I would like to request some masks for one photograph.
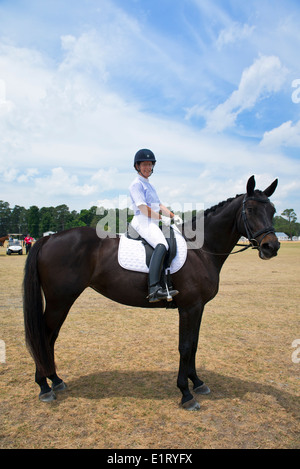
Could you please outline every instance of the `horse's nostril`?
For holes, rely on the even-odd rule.
[[[266,257],[266,258],[275,257],[280,246],[280,244],[279,243],[275,243],[265,242],[261,247],[263,252]]]

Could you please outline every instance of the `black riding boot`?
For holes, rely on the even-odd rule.
[[[148,282],[149,286],[149,302],[157,302],[163,300],[171,301],[173,296],[175,296],[179,291],[175,290],[168,291],[160,285],[160,279],[164,261],[167,251],[166,247],[162,244],[158,244],[154,250],[150,261]]]

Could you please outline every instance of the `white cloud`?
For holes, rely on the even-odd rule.
[[[94,30],[82,34],[77,38],[71,35],[62,36],[61,39],[62,48],[65,52],[65,57],[59,67],[59,71],[65,73],[69,70],[72,74],[75,70],[81,74],[88,74],[97,73],[97,79],[105,82],[108,76],[105,59],[106,51],[101,42],[100,38]]]
[[[14,105],[17,109],[24,105],[30,105],[31,107],[40,102],[41,98],[45,97],[45,91],[52,77],[50,72],[51,62],[47,60],[45,56],[35,50],[3,43],[0,42],[0,62],[1,78],[4,82],[4,87],[6,98],[12,101]]]
[[[247,24],[242,24],[235,22],[228,27],[229,28],[222,29],[218,37],[216,44],[218,49],[221,50],[225,46],[249,38],[255,29],[255,26],[250,26]]]
[[[17,182],[20,183],[26,183],[35,178],[35,176],[37,176],[39,172],[38,169],[34,168],[28,168],[25,172],[25,173],[17,177]]]
[[[219,105],[212,111],[208,110],[203,107],[195,107],[188,110],[187,116],[190,118],[194,115],[201,115],[205,117],[207,129],[214,132],[220,132],[234,125],[239,114],[246,110],[252,109],[260,100],[268,98],[272,94],[278,92],[281,88],[286,80],[287,72],[286,68],[282,65],[278,57],[274,56],[261,56],[248,68],[243,71],[237,91],[236,89],[225,102]]]
[[[52,168],[51,174],[49,176],[41,177],[35,179],[35,183],[33,189],[36,194],[41,194],[42,195],[47,191],[48,196],[52,196],[56,197],[63,196],[68,196],[72,195],[77,196],[87,196],[92,194],[96,192],[96,187],[88,184],[79,185],[78,181],[78,177],[75,175],[69,175],[62,167]]]
[[[99,199],[95,202],[90,202],[90,206],[96,205],[98,209],[97,214],[101,215],[103,212],[102,208],[109,209],[118,209],[123,210],[121,209],[131,208],[131,202],[130,197],[124,194],[119,196],[108,199],[108,198],[103,199]]]
[[[119,172],[117,168],[111,167],[107,169],[99,169],[93,174],[91,178],[91,182],[97,186],[99,192],[104,192],[109,190],[116,189],[122,190],[124,176]]]
[[[6,113],[11,111],[13,108],[13,104],[9,101],[7,100],[6,91],[6,82],[2,79],[0,79],[0,116]]]
[[[16,177],[17,177],[18,171],[14,168],[9,168],[11,169],[4,170],[3,173],[3,178],[5,182],[11,182],[15,181]]]
[[[285,122],[278,127],[271,130],[272,131],[265,132],[263,138],[261,142],[261,146],[268,148],[289,147],[300,147],[300,120],[294,124],[290,121]]]
[[[2,172],[3,181],[7,183],[7,182],[11,182],[26,183],[33,179],[34,177],[38,175],[38,170],[35,168],[30,168],[26,169],[23,173],[21,172],[17,169],[12,167],[8,167],[7,169],[3,169],[0,171],[0,175]]]

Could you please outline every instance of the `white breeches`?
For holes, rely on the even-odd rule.
[[[154,248],[159,244],[164,244],[168,251],[168,244],[163,234],[158,225],[159,220],[154,220],[142,214],[138,214],[140,215],[135,215],[131,222],[132,227],[137,231],[142,238],[143,238]]]

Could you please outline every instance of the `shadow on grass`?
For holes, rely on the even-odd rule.
[[[101,399],[109,397],[121,397],[141,399],[164,399],[173,398],[179,401],[181,394],[176,385],[177,376],[177,372],[167,371],[123,371],[114,370],[110,371],[101,371],[97,373],[80,376],[76,379],[67,382],[69,391],[59,397],[65,399],[68,395],[82,397],[88,399]],[[273,396],[281,406],[296,417],[300,418],[300,401],[299,397],[277,388],[271,385],[266,385],[229,376],[223,375],[209,370],[205,370],[198,375],[211,388],[211,394],[204,396],[196,396],[200,402],[202,398],[214,400],[243,398],[248,393],[252,393]]]

